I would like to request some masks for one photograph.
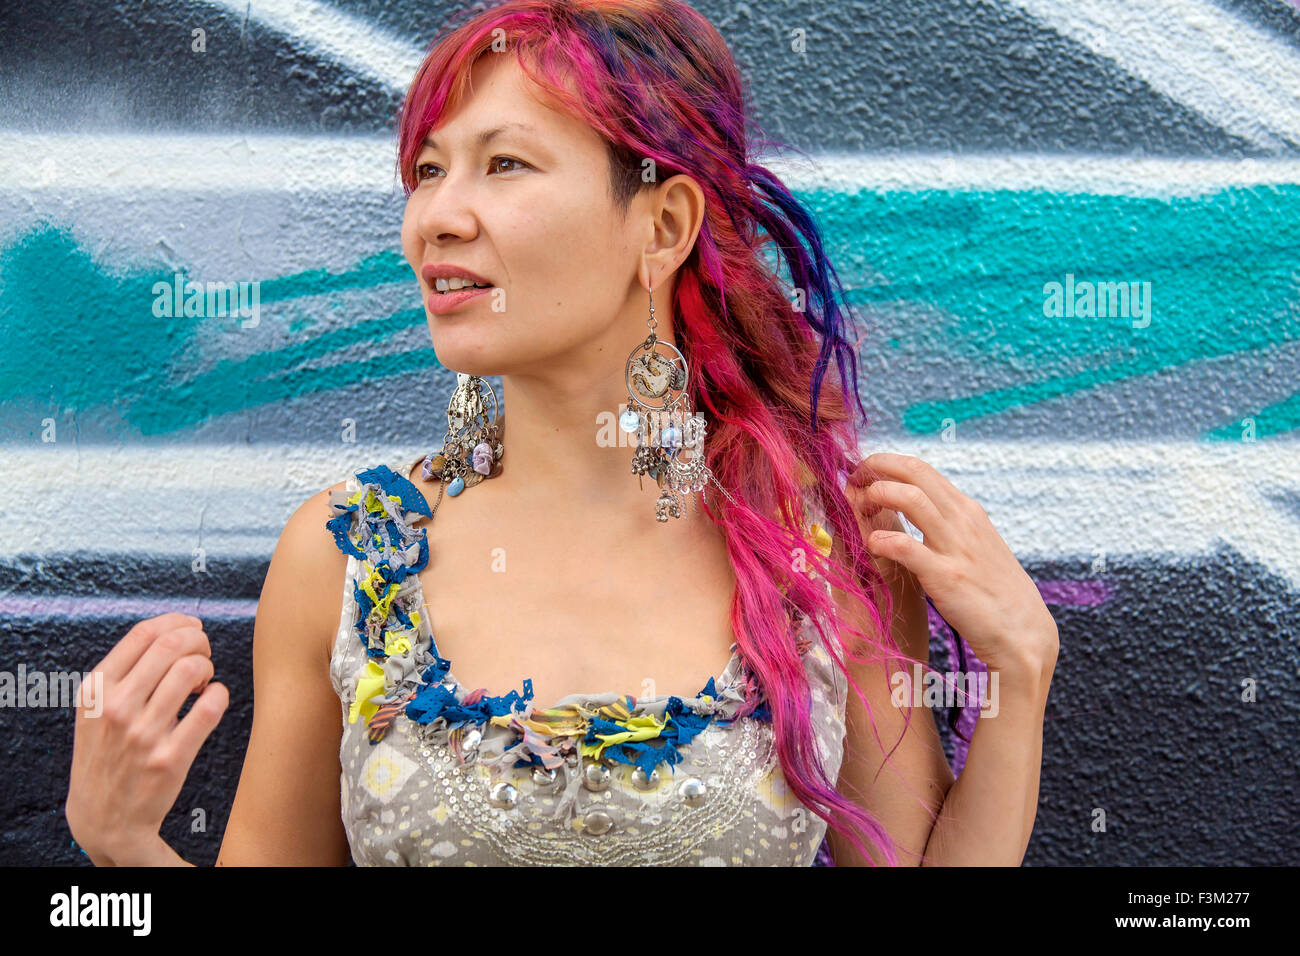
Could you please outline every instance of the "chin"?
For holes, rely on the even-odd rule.
[[[480,337],[473,341],[455,341],[461,337],[453,335],[435,334],[433,338],[433,348],[439,364],[444,367],[455,371],[482,377],[496,376],[505,373],[509,364],[496,348],[484,345]],[[433,321],[438,321],[437,316]]]
[[[497,321],[479,321],[475,319],[457,324],[457,316],[432,316],[429,321],[433,348],[440,364],[449,369],[481,377],[498,376],[545,367],[555,354],[555,340],[548,338],[520,338],[502,325],[499,316],[493,316]]]
[[[440,365],[450,370],[484,378],[501,375],[505,372],[500,363],[495,362],[480,352],[473,356],[466,355],[462,356],[454,350],[445,353],[435,348],[435,353]]]

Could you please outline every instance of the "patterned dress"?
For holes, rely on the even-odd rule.
[[[343,607],[331,658],[330,677],[341,704],[342,817],[356,865],[814,865],[828,825],[789,792],[776,756],[770,714],[734,643],[728,667],[695,694],[635,698],[613,692],[569,695],[545,710],[532,699],[531,680],[499,697],[459,684],[437,648],[426,616],[419,573],[429,562],[427,529],[411,527],[430,507],[410,478],[412,467],[376,466],[348,479],[345,492],[335,492],[329,527],[347,560]],[[811,691],[812,732],[829,781],[835,781],[842,760],[847,681],[825,651],[816,627],[800,613],[800,647]],[[804,505],[817,549],[829,554],[831,542],[820,513]]]

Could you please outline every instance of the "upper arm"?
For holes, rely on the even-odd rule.
[[[870,812],[893,839],[899,865],[918,865],[937,815],[954,780],[930,709],[896,704],[890,670],[896,675],[905,662],[872,662],[863,664],[847,661],[850,675],[870,703],[870,719],[856,690],[851,685],[847,691],[845,752],[837,787],[840,793]],[[874,560],[888,582],[894,605],[893,637],[903,654],[928,664],[929,629],[923,590],[909,569],[883,557]],[[867,865],[867,861],[853,845],[832,829],[826,834],[836,865]],[[838,589],[833,589],[841,614],[863,633],[871,633],[865,608]],[[904,530],[896,512],[882,508],[873,519],[858,518],[864,539],[873,530]],[[886,861],[872,851],[872,860],[881,865]]]
[[[346,556],[339,552],[325,524],[331,516],[328,488],[299,507],[282,532],[269,567],[258,604],[253,642],[254,720],[239,784],[216,865],[348,865],[350,853],[341,817],[339,748],[342,734],[341,706],[330,682],[328,650],[341,613]]]

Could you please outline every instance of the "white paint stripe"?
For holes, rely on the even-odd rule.
[[[812,162],[793,160],[766,163],[792,188],[846,190],[862,188],[878,191],[963,190],[1000,190],[1157,197],[1206,195],[1228,188],[1300,184],[1300,159],[1133,158],[1104,155],[980,154],[944,154],[922,153],[891,155],[822,153],[812,156]]]
[[[1269,499],[1282,492],[1300,496],[1300,442],[1222,443],[1131,443],[945,442],[892,439],[886,450],[922,457],[983,506],[1013,551],[1020,557],[1152,555],[1199,556],[1226,544],[1300,587],[1300,522]],[[39,490],[39,495],[6,499],[0,507],[0,556],[70,550],[159,552],[176,555],[178,576],[189,576],[192,550],[202,544],[210,567],[226,556],[270,556],[286,519],[311,495],[363,467],[412,459],[429,448],[351,445],[268,447],[83,448],[61,445],[0,447],[9,487]]]
[[[223,9],[238,19],[249,18],[263,26],[303,42],[313,51],[319,53],[361,75],[369,77],[404,95],[423,58],[422,52],[410,42],[389,34],[364,19],[348,15],[329,5],[309,0],[203,0],[205,5]]]
[[[1300,144],[1300,58],[1288,44],[1204,0],[1000,0],[1034,17],[1062,35],[1080,43],[1226,131],[1267,149],[1282,150]]]
[[[0,192],[74,194],[96,191],[256,192],[273,191],[334,193],[343,190],[402,193],[395,173],[396,143],[387,137],[303,137],[248,135],[239,133],[173,136],[92,134],[66,135],[0,131]],[[1300,184],[1300,159],[1242,159],[1132,158],[1099,155],[959,154],[916,153],[897,155],[821,153],[806,159],[770,158],[766,164],[792,188],[808,189],[900,191],[937,190],[1043,190],[1051,192],[1145,196],[1201,195],[1225,188]]]
[[[0,190],[26,192],[48,190],[62,196],[94,191],[155,192],[171,191],[187,193],[280,191],[337,193],[344,190],[401,191],[396,176],[396,143],[390,138],[343,137],[296,137],[234,133],[201,135],[95,134],[71,136],[6,131],[0,134]]]

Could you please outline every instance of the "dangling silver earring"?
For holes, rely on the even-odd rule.
[[[446,484],[447,495],[454,496],[488,478],[498,477],[502,470],[503,445],[500,438],[497,398],[490,384],[484,378],[457,372],[458,383],[450,398],[447,410],[448,427],[440,450],[427,456],[422,465],[422,475],[426,481],[438,477]],[[485,396],[491,399],[491,419],[484,401]]]
[[[704,417],[691,411],[687,395],[688,369],[683,354],[670,343],[659,340],[655,331],[657,323],[651,290],[648,325],[651,333],[630,353],[625,369],[628,403],[619,420],[621,431],[636,435],[637,446],[632,461],[632,473],[641,476],[647,474],[658,482],[662,492],[656,502],[656,520],[662,522],[682,516],[678,496],[702,492],[710,480],[735,504],[734,500],[705,464],[704,445],[706,426]]]

